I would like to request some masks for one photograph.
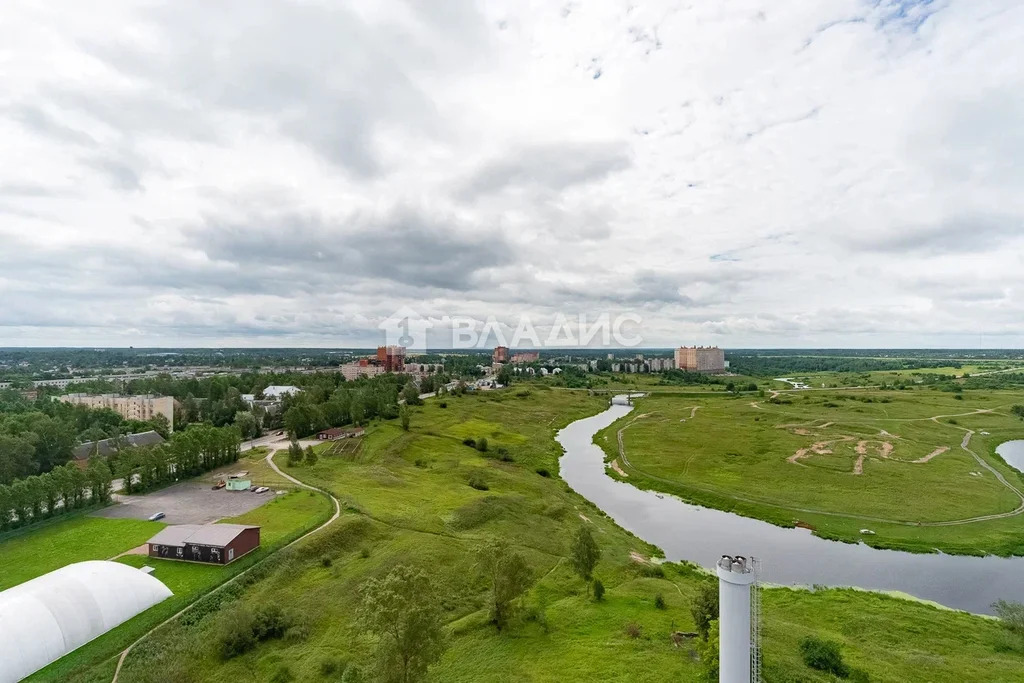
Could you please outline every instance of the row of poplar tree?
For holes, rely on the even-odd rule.
[[[202,424],[174,434],[168,442],[154,446],[124,448],[108,459],[93,457],[84,469],[72,463],[56,467],[49,472],[20,479],[8,485],[0,485],[0,531],[32,524],[88,506],[106,505],[110,502],[113,472],[123,479],[124,493],[137,493],[201,474],[238,459],[241,439],[238,430],[232,426],[218,428]]]

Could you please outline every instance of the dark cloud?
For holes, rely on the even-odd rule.
[[[491,161],[478,168],[464,184],[460,192],[463,198],[468,199],[499,192],[507,188],[531,188],[549,192],[557,192],[571,186],[602,179],[611,174],[628,168],[632,163],[627,148],[624,144],[608,142],[595,143],[558,143],[519,148],[504,158]]]
[[[410,208],[399,208],[380,218],[361,215],[343,223],[310,214],[287,214],[257,216],[241,221],[210,217],[204,224],[188,231],[191,246],[207,255],[212,261],[237,264],[241,268],[291,269],[299,277],[308,277],[309,273],[330,274],[334,286],[344,288],[353,277],[389,280],[403,285],[465,291],[479,282],[477,275],[488,269],[508,265],[514,261],[514,251],[499,232],[463,225],[453,219],[427,217]]]
[[[1024,222],[1021,218],[1010,216],[977,215],[956,217],[933,225],[896,227],[885,233],[863,233],[851,236],[846,241],[848,245],[864,251],[900,254],[917,253],[932,254],[955,253],[975,253],[1005,246],[1016,238],[1024,237]]]
[[[88,147],[95,147],[97,143],[91,136],[86,133],[61,123],[38,106],[26,104],[21,104],[10,107],[7,111],[8,116],[36,134],[48,137],[67,143]]]
[[[360,176],[375,175],[381,167],[372,145],[378,126],[400,126],[420,134],[436,133],[440,123],[429,96],[414,83],[409,74],[432,60],[416,36],[407,35],[390,26],[371,26],[347,9],[295,3],[205,2],[182,0],[152,8],[140,18],[160,39],[146,46],[125,40],[95,39],[84,47],[111,67],[175,94],[177,100],[194,103],[193,110],[209,108],[261,116],[283,133],[309,146],[314,152]],[[103,114],[107,120],[116,120],[120,112],[114,109]],[[187,116],[177,125],[189,125]]]

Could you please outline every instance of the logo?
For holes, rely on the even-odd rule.
[[[404,347],[411,351],[425,352],[427,348],[427,330],[433,327],[433,323],[421,316],[415,311],[407,307],[402,307],[384,319],[377,327],[385,332],[385,344]]]

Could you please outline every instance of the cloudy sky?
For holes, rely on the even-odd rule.
[[[557,316],[638,315],[645,347],[710,342],[729,347],[848,346],[1018,347],[1024,345],[1024,4],[1017,0],[626,0],[469,2],[186,0],[162,2],[5,0],[0,35],[0,345],[336,346],[376,344],[382,319],[404,307],[430,319],[442,346],[445,316],[491,317],[513,328],[524,314],[541,328]]]

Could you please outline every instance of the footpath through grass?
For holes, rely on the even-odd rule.
[[[133,641],[204,594],[246,569],[261,561],[285,544],[326,520],[333,510],[330,502],[321,494],[303,490],[290,492],[240,516],[221,520],[228,523],[261,525],[261,547],[224,567],[157,559],[142,555],[129,555],[117,560],[137,568],[147,564],[155,568],[153,575],[170,588],[173,596],[41,670],[26,680],[35,681],[109,681],[119,653]],[[63,547],[66,540],[73,540],[73,536],[64,537],[59,535],[52,539]],[[119,522],[132,520],[95,519],[101,522]],[[137,546],[154,533],[150,532]]]
[[[369,670],[378,644],[355,621],[361,583],[402,563],[424,568],[435,584],[448,627],[447,651],[429,673],[432,681],[696,681],[702,669],[691,641],[675,647],[669,633],[695,629],[688,607],[701,582],[714,582],[705,572],[685,565],[654,566],[649,560],[659,552],[617,526],[557,478],[556,430],[575,419],[602,411],[607,400],[577,392],[514,387],[506,391],[433,400],[412,410],[410,431],[402,431],[397,421],[372,424],[357,455],[322,456],[316,465],[291,468],[293,476],[333,491],[347,509],[330,528],[272,559],[263,575],[219,610],[202,610],[198,617],[160,630],[129,655],[121,674],[124,681],[335,681],[348,664]],[[866,671],[872,681],[1020,681],[1024,655],[1004,640],[1001,628],[991,620],[880,595],[844,590],[810,592],[773,589],[764,594],[766,681],[832,681],[805,666],[799,658],[798,640],[807,633],[840,641],[848,662]],[[534,581],[512,626],[501,634],[486,621],[486,582],[479,576],[474,551],[491,536],[512,542],[528,563]],[[280,604],[294,620],[284,638],[266,641],[238,657],[223,659],[218,638],[234,617],[234,605],[254,606]],[[582,525],[589,527],[603,553],[595,573],[608,589],[603,602],[595,602],[566,561],[571,535]],[[482,437],[489,441],[486,453],[463,443]],[[100,680],[69,671],[68,681]],[[471,477],[487,485],[485,491],[467,485]],[[655,606],[659,594],[666,608]]]
[[[743,397],[696,398],[655,395],[637,401],[635,410],[598,434],[596,440],[610,459],[619,458],[619,432],[628,463],[623,463],[631,484],[675,494],[690,502],[731,511],[785,526],[808,525],[823,537],[915,551],[972,554],[1024,554],[1024,516],[943,526],[932,525],[1015,511],[1022,500],[960,446],[969,429],[969,448],[1020,490],[1024,490],[1024,478],[994,454],[1000,442],[1024,436],[1024,422],[1006,412],[1011,404],[1024,402],[1024,393],[1000,391],[964,392],[961,400],[946,392],[922,389],[899,391],[788,392],[772,399]],[[867,527],[874,535],[860,534]]]

